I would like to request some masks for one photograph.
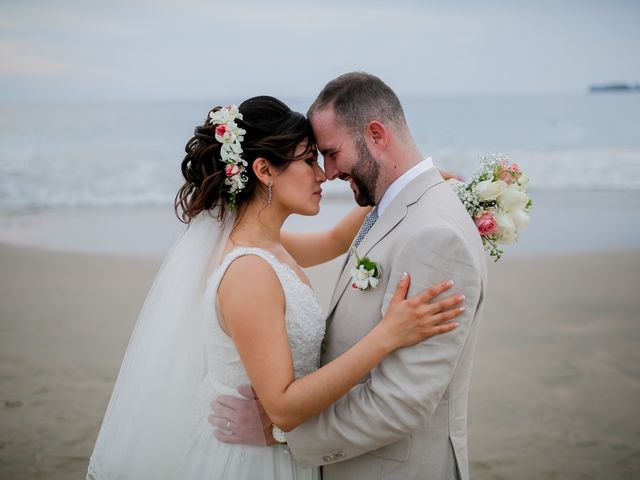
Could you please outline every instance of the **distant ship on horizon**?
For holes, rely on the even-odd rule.
[[[616,83],[598,84],[589,86],[589,93],[606,93],[610,92],[633,93],[640,93],[640,84],[633,85],[621,82]]]

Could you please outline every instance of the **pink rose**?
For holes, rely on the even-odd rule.
[[[507,166],[503,160],[500,164],[499,174],[499,178],[504,181],[510,186],[521,174],[521,172],[517,163]]]
[[[509,171],[510,170],[502,170],[500,174],[499,178],[505,182],[509,185],[511,185],[513,181],[513,177]]]
[[[513,163],[515,164],[510,165],[507,170],[510,174],[512,181],[516,180],[520,177],[521,173],[521,172],[517,163]]]
[[[484,213],[481,217],[473,219],[478,229],[481,236],[487,236],[495,233],[498,227],[497,223],[493,216],[489,213]]]
[[[227,126],[223,124],[219,125],[218,125],[215,130],[216,135],[223,136],[224,136],[227,131]]]
[[[227,177],[231,177],[239,173],[239,167],[236,165],[234,165],[228,164],[225,169],[225,170]]]
[[[503,160],[499,162],[499,163],[496,174],[497,178],[505,182],[509,185],[512,183],[512,178],[509,172],[508,173],[507,161]]]

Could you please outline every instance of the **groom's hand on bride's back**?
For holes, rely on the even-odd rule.
[[[214,428],[214,436],[220,441],[226,443],[264,446],[276,444],[271,429],[272,423],[261,404],[251,386],[247,385],[237,389],[246,399],[225,395],[218,396],[211,403],[211,413],[208,418],[209,422]]]

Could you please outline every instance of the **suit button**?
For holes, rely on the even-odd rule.
[[[321,343],[320,349],[322,354],[326,353],[327,346],[326,342],[327,341],[323,339]]]

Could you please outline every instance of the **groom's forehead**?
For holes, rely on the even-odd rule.
[[[341,138],[348,133],[333,111],[334,110],[324,109],[311,116],[311,123],[319,148],[322,154],[323,149],[329,148],[330,144],[342,142]]]

